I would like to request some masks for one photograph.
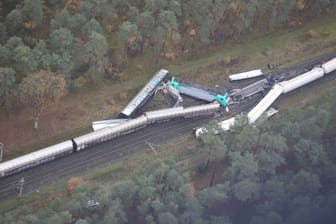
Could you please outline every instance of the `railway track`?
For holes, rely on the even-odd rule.
[[[95,146],[94,149],[92,148],[75,153],[68,156],[51,162],[2,179],[0,181],[0,199],[5,199],[16,195],[15,189],[15,185],[20,178],[25,178],[24,193],[27,193],[33,191],[46,184],[50,184],[57,181],[81,174],[87,170],[91,170],[98,166],[106,165],[124,158],[136,152],[142,151],[149,148],[146,142],[150,142],[156,144],[161,144],[166,142],[177,135],[183,135],[190,134],[193,127],[201,124],[211,118],[205,118],[178,119],[171,122],[151,125],[146,128],[146,132],[135,132],[128,135]],[[128,141],[132,138],[132,142]]]
[[[0,201],[16,195],[15,186],[20,178],[25,178],[24,193],[31,192],[45,185],[53,183],[60,180],[64,180],[72,176],[80,175],[87,170],[91,170],[97,167],[109,164],[123,159],[131,154],[149,149],[147,142],[158,144],[162,144],[179,135],[185,135],[191,132],[193,128],[207,122],[212,117],[195,117],[197,118],[178,119],[168,122],[150,125],[140,131],[135,132],[100,144],[90,148],[42,165],[22,172],[17,174],[0,179]],[[256,104],[261,96],[257,95],[249,99],[245,104],[235,108],[230,112],[230,116],[241,111],[247,111]],[[335,81],[335,77],[331,79],[329,76],[318,81],[317,83],[330,82],[331,80]],[[315,59],[305,64],[306,66],[328,57],[331,56],[323,56],[319,59]],[[312,84],[302,88],[309,88]],[[132,142],[128,141],[132,138]]]
[[[178,136],[191,134],[194,127],[202,125],[214,117],[211,116],[201,116],[203,117],[182,118],[167,122],[150,125],[140,131],[129,134],[78,152],[70,155],[13,175],[0,179],[0,201],[17,195],[15,188],[16,183],[22,178],[25,178],[24,193],[28,193],[36,190],[42,186],[54,183],[61,180],[65,180],[70,177],[80,175],[87,171],[122,160],[135,153],[144,151],[150,149],[146,142],[157,144],[163,144]],[[257,98],[252,100],[242,108],[245,111],[254,106],[258,102]],[[226,116],[231,116],[241,111],[236,108]]]

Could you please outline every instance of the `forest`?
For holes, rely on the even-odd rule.
[[[94,84],[106,79],[118,79],[122,71],[126,68],[129,59],[135,57],[141,57],[148,54],[154,55],[153,65],[157,67],[165,61],[174,61],[186,56],[192,56],[205,49],[220,45],[229,41],[239,41],[241,37],[252,32],[268,33],[280,28],[294,28],[304,23],[308,23],[322,15],[335,13],[336,2],[331,0],[189,0],[185,1],[177,0],[2,0],[0,4],[0,105],[6,108],[9,114],[13,99],[18,95],[16,88],[24,79],[37,72],[44,71],[48,74],[57,75],[66,82],[65,90],[70,90],[82,87],[86,84]],[[18,88],[24,95],[28,92],[27,87]],[[64,95],[61,88],[56,96]],[[61,86],[64,81],[60,80]],[[32,89],[39,87],[35,85]]]
[[[92,183],[81,180],[74,181],[63,193],[51,196],[42,202],[35,202],[34,206],[24,205],[0,215],[1,223],[12,224],[64,223],[87,224],[106,223],[125,224],[129,223],[146,224],[236,224],[240,223],[261,224],[273,223],[278,224],[313,224],[317,223],[332,224],[336,219],[336,166],[335,162],[336,134],[336,94],[333,88],[321,97],[311,102],[303,108],[294,107],[271,119],[262,121],[253,126],[247,124],[246,117],[242,115],[231,132],[224,132],[219,135],[204,134],[199,143],[207,155],[197,169],[196,177],[213,166],[212,173],[218,172],[215,166],[224,165],[225,169],[220,175],[220,180],[210,181],[205,188],[196,190],[195,183],[189,175],[181,172],[173,160],[158,161],[151,167],[140,171],[128,181],[116,186],[103,183]],[[210,127],[216,127],[210,123]]]

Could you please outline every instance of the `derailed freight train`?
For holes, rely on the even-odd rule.
[[[221,105],[214,101],[213,103],[185,108],[181,107],[172,108],[155,111],[147,112],[136,118],[128,120],[117,126],[113,127],[109,127],[93,132],[84,135],[55,145],[50,146],[32,153],[22,156],[6,162],[0,163],[0,177],[4,177],[58,158],[100,143],[137,130],[145,127],[150,124],[175,118],[197,116],[207,114],[215,114],[221,110]],[[286,93],[302,86],[336,70],[336,58],[333,59],[310,71],[290,80],[281,82],[275,85],[271,91],[265,96],[266,99],[259,102],[257,106],[249,112],[248,117],[250,122],[253,123],[278,97],[282,93]],[[234,121],[230,121],[229,126],[234,124]]]
[[[247,115],[248,121],[251,124],[255,123],[258,118],[264,113],[281,94],[285,94],[323,77],[325,75],[335,71],[336,69],[336,58],[334,58],[309,71],[289,80],[280,82],[274,85],[270,91],[266,95]],[[226,131],[230,130],[230,127],[236,123],[234,117],[229,119],[225,120],[218,123],[219,127]],[[196,138],[203,134],[209,132],[204,127],[200,127],[195,130]]]
[[[176,118],[215,114],[221,110],[221,105],[216,102],[208,104],[195,106],[186,108],[182,107],[171,108],[154,111],[145,112],[140,116],[134,119],[130,119],[124,122],[119,125],[98,130],[58,144],[50,146],[26,155],[14,159],[6,162],[0,163],[0,177],[4,177],[41,164],[72,153],[115,138],[143,128],[150,124]]]

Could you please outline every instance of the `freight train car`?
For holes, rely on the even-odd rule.
[[[150,98],[154,93],[156,88],[159,86],[162,81],[166,81],[168,79],[169,73],[166,69],[162,69],[155,73],[151,79],[141,90],[129,103],[120,113],[118,117],[121,118],[129,118],[137,112]]]

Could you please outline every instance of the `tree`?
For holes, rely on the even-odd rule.
[[[130,56],[134,56],[139,52],[140,48],[141,50],[140,43],[142,40],[140,33],[136,24],[126,21],[127,22],[123,22],[119,28],[118,34],[119,36],[120,41],[124,44],[126,54]]]
[[[233,148],[231,149],[235,151],[246,152],[251,152],[255,150],[258,146],[259,134],[259,129],[253,126],[249,125],[245,126],[244,126],[242,130],[239,134],[234,137]]]
[[[48,223],[60,223],[58,224],[65,223],[71,223],[72,221],[72,217],[68,210],[56,213],[56,212],[53,213],[49,216],[44,219],[43,222]]]
[[[10,64],[11,57],[12,53],[8,47],[6,46],[1,46],[0,44],[0,66],[9,66]]]
[[[266,175],[275,175],[276,173],[276,169],[282,165],[285,165],[286,163],[285,158],[278,153],[273,151],[263,151],[258,154],[258,158],[260,169],[260,171],[264,173]]]
[[[79,219],[74,223],[77,224],[89,224],[89,222],[83,219]]]
[[[38,66],[37,70],[51,70],[51,65],[52,61],[51,58],[51,54],[49,50],[46,45],[46,44],[43,40],[39,40],[34,47],[32,51],[33,51],[34,58],[36,59]]]
[[[202,205],[203,206],[207,208],[211,208],[211,206],[219,202],[222,202],[228,199],[229,197],[229,190],[230,192],[229,184],[227,183],[225,184],[218,184],[212,187],[206,188],[198,193],[197,196],[198,199]]]
[[[56,72],[56,73],[60,74],[67,80],[69,80],[74,69],[75,65],[73,58],[69,52],[64,52],[60,54],[52,53],[49,60],[47,60],[51,62],[51,70]]]
[[[138,223],[168,223],[176,223],[177,220],[182,220],[184,221],[179,223],[192,224],[199,224],[201,209],[197,200],[192,197],[191,188],[190,184],[188,184],[186,178],[181,175],[178,170],[174,161],[166,161],[153,165],[148,171],[143,171],[135,177],[130,184],[131,187],[124,188],[123,196],[120,198],[132,213],[129,217],[130,217],[129,223],[133,223],[132,220],[134,220]]]
[[[16,81],[15,72],[12,68],[4,67],[0,67],[0,106],[3,105],[5,105],[7,112],[8,116],[9,115],[11,107],[11,96],[14,91],[15,81]]]
[[[20,44],[22,45],[19,45],[14,49],[13,60],[16,64],[16,69],[22,74],[24,74],[28,72],[35,72],[36,70],[38,65],[36,60],[30,47],[29,47],[24,44]]]
[[[17,9],[13,9],[6,17],[6,23],[8,27],[10,34],[14,34],[13,35],[21,28],[23,20],[23,18],[21,10]]]
[[[319,175],[313,172],[308,171],[303,169],[300,170],[300,171],[296,173],[288,184],[287,186],[288,188],[288,192],[292,192],[292,196],[304,195],[302,196],[310,196],[308,197],[314,196],[318,193],[322,186],[321,184]]]
[[[109,7],[110,3],[106,0],[85,0],[80,3],[80,13],[82,14],[88,19],[96,18],[97,19],[106,17],[110,16],[113,12],[113,7]],[[114,6],[113,4],[112,2],[112,6]]]
[[[0,47],[1,56],[0,57],[0,62],[2,65],[11,66],[15,69],[18,75],[18,76],[22,76],[29,72],[35,72],[37,68],[38,64],[38,63],[32,50],[30,47],[24,44],[21,38],[15,36],[11,36],[13,37],[9,38],[4,46]]]
[[[81,31],[83,35],[90,36],[91,32],[93,32],[93,31],[98,33],[102,33],[102,28],[100,24],[97,20],[93,19],[92,19],[86,23],[82,28]]]
[[[72,74],[76,67],[77,64],[78,68],[82,62],[79,62],[81,58],[78,53],[79,49],[79,42],[78,38],[75,38],[71,31],[66,28],[60,28],[53,31],[50,35],[49,41],[49,45],[53,52],[48,54],[46,51],[44,57],[41,58],[41,62],[45,65],[47,65],[50,70],[63,75],[66,80],[70,79]],[[43,46],[42,47],[43,50]]]
[[[219,135],[215,135],[214,132],[220,132],[220,126],[219,128],[216,122],[213,123],[209,123],[205,128],[209,131],[201,136],[201,139],[203,147],[207,153],[208,155],[205,168],[206,167],[207,168],[210,162],[213,161],[218,162],[217,160],[224,158],[228,150],[221,136]],[[215,165],[209,185],[210,186],[212,186],[214,177],[215,177],[217,168],[217,163],[215,163]]]
[[[108,44],[104,36],[94,31],[91,33],[89,41],[85,44],[84,49],[85,47],[85,56],[88,63],[90,67],[88,72],[87,73],[88,77],[95,82],[99,81],[103,78],[105,74],[105,70],[107,67],[108,63],[107,58]]]
[[[323,163],[327,162],[327,157],[322,145],[319,144],[310,140],[304,139],[300,139],[297,144],[295,144],[293,148],[293,152],[298,164],[302,167],[309,167],[321,165]]]
[[[114,200],[112,200],[108,211],[107,210],[107,214],[105,217],[103,221],[103,224],[120,224],[127,223],[127,217],[123,208],[123,205],[120,200],[116,199]]]
[[[190,18],[193,24],[195,24],[195,34],[198,44],[208,44],[216,40],[216,34],[220,37],[217,37],[218,42],[223,42],[224,38],[222,37],[229,31],[225,30],[219,30],[220,26],[223,26],[223,21],[228,13],[227,14],[228,2],[219,0],[210,1],[212,0],[202,1],[188,1],[188,7],[190,7],[191,14]]]
[[[174,12],[167,10],[161,10],[158,17],[159,21],[158,21],[161,26],[168,30],[169,29],[177,29],[177,20],[175,15]]]
[[[136,24],[142,34],[142,37],[145,38],[149,38],[152,36],[154,29],[153,31],[153,27],[155,27],[155,20],[151,13],[147,11],[143,12],[136,17]],[[137,32],[134,33],[137,34]]]
[[[57,53],[61,53],[65,51],[68,51],[73,48],[74,44],[74,37],[71,31],[66,28],[60,28],[51,32],[48,42],[49,42],[49,45],[53,51]]]
[[[46,0],[46,3],[55,8],[63,8],[65,4],[65,0]]]
[[[160,11],[168,6],[168,2],[170,1],[164,0],[145,0],[145,11],[149,11],[153,13],[154,14],[158,14]]]
[[[5,41],[7,38],[7,29],[4,23],[0,22],[0,44],[4,42],[5,42]]]
[[[251,179],[245,179],[241,181],[240,181],[233,185],[233,195],[239,200],[244,202],[248,201],[252,201],[258,198],[260,189],[259,184]]]
[[[284,223],[282,217],[278,213],[274,212],[269,212],[268,214],[261,216],[256,216],[252,217],[250,224],[270,224],[268,223],[277,224],[282,224]]]
[[[221,135],[215,135],[215,132],[221,132],[220,127],[218,127],[216,120],[215,122],[211,122],[207,125],[204,127],[209,131],[206,133],[202,134],[200,139],[202,143],[203,148],[205,149],[208,155],[208,157],[207,164],[211,161],[215,161],[216,159],[220,159],[224,157],[227,151],[227,148]]]
[[[44,1],[42,0],[24,0],[22,11],[22,13],[25,19],[29,21],[26,21],[31,23],[31,28],[34,28],[42,23],[43,19],[43,13]]]
[[[172,214],[168,212],[163,212],[158,215],[158,223],[161,224],[178,224],[178,221],[176,217]]]
[[[232,224],[232,223],[229,217],[227,216],[211,216],[210,223],[211,224]]]
[[[52,103],[54,103],[62,97],[65,93],[65,81],[63,77],[52,72],[46,71],[41,70],[41,71],[34,73],[30,74],[22,80],[20,84],[18,89],[19,97],[20,101],[24,103],[32,106],[34,110],[34,129],[38,129],[38,121],[40,113],[44,107]]]
[[[61,28],[65,28],[77,35],[80,34],[82,28],[84,24],[88,21],[83,15],[78,13],[76,14],[70,15],[70,14],[67,9],[63,9],[63,10],[56,14],[54,19],[52,22],[51,26],[53,30],[55,30]]]

